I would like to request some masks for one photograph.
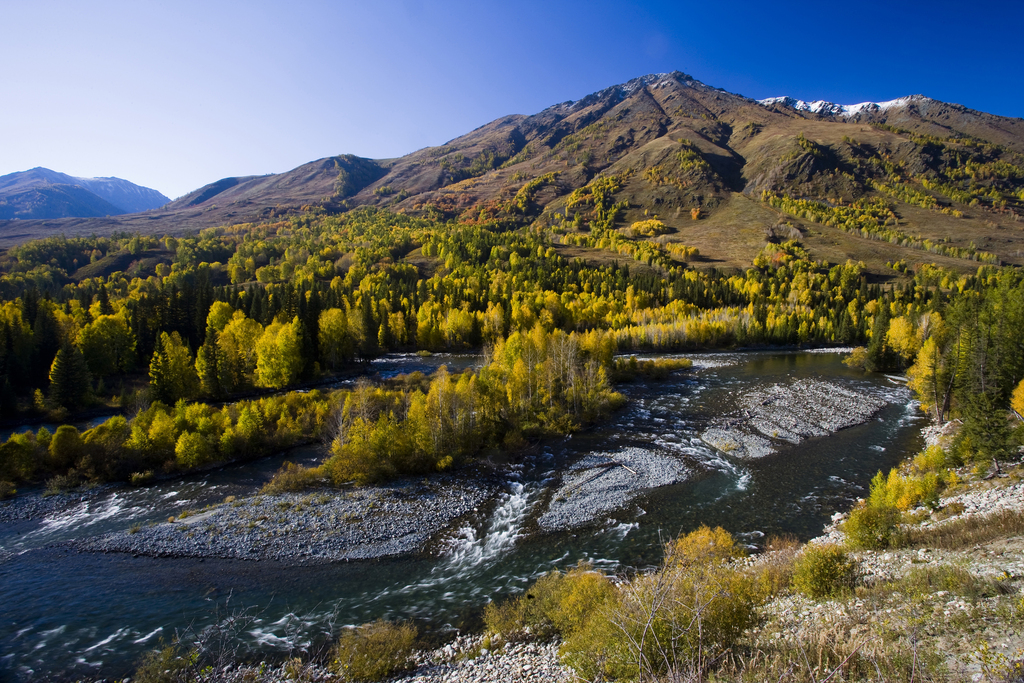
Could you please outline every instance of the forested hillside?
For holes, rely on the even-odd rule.
[[[926,408],[940,419],[955,413],[967,420],[977,448],[996,458],[1010,449],[1009,428],[1001,413],[1024,374],[1024,283],[1018,270],[981,265],[974,275],[926,264],[905,272],[901,284],[869,284],[863,264],[817,262],[797,240],[765,244],[747,270],[727,272],[690,267],[697,250],[628,237],[601,222],[604,185],[592,185],[573,199],[595,212],[586,225],[590,248],[566,244],[559,230],[442,223],[368,207],[336,216],[320,209],[285,221],[205,230],[196,237],[52,238],[11,249],[0,262],[0,369],[3,418],[66,420],[92,405],[124,412],[82,435],[72,426],[13,436],[1,449],[0,476],[9,491],[19,482],[49,480],[68,486],[83,480],[145,480],[156,473],[255,455],[322,435],[332,444],[332,456],[319,472],[293,473],[296,486],[311,476],[336,482],[373,481],[405,472],[433,471],[469,461],[484,447],[512,448],[546,433],[566,434],[622,404],[611,382],[659,368],[614,360],[615,352],[668,351],[763,345],[860,345],[852,360],[872,370],[907,371]],[[339,392],[280,393],[353,370],[379,354],[397,351],[482,351],[486,354],[480,371],[410,378]],[[651,219],[632,225],[633,234],[662,229]]]

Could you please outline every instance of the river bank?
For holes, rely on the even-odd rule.
[[[1024,464],[1018,454],[1016,462],[1004,463],[1003,476],[991,478],[964,468],[957,472],[960,482],[931,506],[908,511],[900,528],[918,540],[909,547],[851,551],[848,556],[855,562],[858,588],[852,596],[818,601],[797,593],[778,596],[760,608],[765,621],[752,634],[755,639],[772,642],[785,641],[795,645],[828,636],[850,646],[893,641],[893,633],[908,636],[914,651],[930,652],[953,680],[990,681],[1018,681],[1019,677],[1006,678],[1014,663],[1024,661],[1024,540],[1019,516],[1024,514]],[[835,513],[820,535],[807,544],[847,544],[842,525],[850,515],[844,511]],[[957,426],[951,422],[943,427],[928,427],[923,430],[927,445],[948,446]],[[770,553],[750,558],[751,563],[774,561]]]
[[[573,670],[558,662],[558,643],[523,643],[511,644],[493,653],[481,647],[484,639],[480,636],[460,636],[444,646],[433,650],[416,652],[413,656],[415,668],[386,679],[390,683],[507,683],[512,680],[521,683],[566,683],[577,680]],[[320,663],[305,662],[296,659],[275,665],[265,663],[233,665],[220,670],[200,673],[193,680],[197,683],[324,683],[328,681],[342,681],[346,679]]]

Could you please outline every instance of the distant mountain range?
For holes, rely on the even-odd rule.
[[[118,230],[160,234],[276,219],[313,207],[339,213],[365,205],[463,223],[551,226],[571,232],[587,230],[587,221],[615,207],[614,225],[625,231],[635,222],[656,216],[664,223],[660,240],[698,247],[706,265],[746,267],[766,242],[796,236],[815,256],[833,261],[864,260],[877,272],[907,256],[967,269],[974,250],[996,255],[1001,263],[1024,263],[1024,119],[1001,117],[917,95],[884,102],[846,105],[781,97],[758,101],[710,86],[680,72],[644,76],[534,114],[505,116],[438,147],[429,147],[395,159],[374,160],[347,155],[323,158],[278,175],[223,178],[145,214],[93,218],[0,222],[0,246],[48,234],[103,234]],[[846,207],[855,202],[884,202],[887,212],[873,233],[855,230],[845,217],[843,227],[827,216],[828,207]],[[599,213],[593,191],[610,193]]]
[[[0,176],[0,219],[50,219],[76,217],[80,218],[114,216],[151,210],[167,204],[170,200],[160,192],[115,177],[91,178],[74,177],[41,167]]]

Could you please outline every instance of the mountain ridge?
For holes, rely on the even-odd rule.
[[[707,255],[705,264],[744,267],[767,242],[798,234],[815,255],[831,260],[866,259],[879,271],[885,262],[924,258],[960,268],[979,255],[1005,263],[1024,263],[1019,221],[1024,212],[1024,120],[992,115],[918,95],[850,106],[773,97],[759,101],[710,86],[681,71],[645,75],[530,114],[508,114],[438,146],[425,148],[397,158],[376,160],[347,155],[324,157],[278,175],[228,177],[204,186],[155,211],[135,216],[0,224],[0,244],[10,244],[57,230],[71,234],[114,231],[179,232],[214,226],[273,220],[315,207],[335,213],[368,206],[463,223],[508,226],[527,225],[554,231],[560,240],[584,244],[589,224],[608,221],[630,239],[630,225],[655,216],[663,225],[662,243],[683,242]],[[890,212],[863,235],[852,229],[848,215],[837,229],[834,207],[881,201]]]
[[[116,177],[100,177],[92,178],[76,177],[42,167],[0,176],[0,219],[48,219],[78,217],[100,217],[134,213],[158,208],[168,203],[169,199],[157,191]]]

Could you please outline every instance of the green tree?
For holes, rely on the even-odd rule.
[[[232,321],[235,311],[227,302],[217,301],[211,305],[206,321],[207,327],[213,329],[219,333]]]
[[[40,304],[33,327],[32,337],[35,347],[35,357],[33,365],[34,369],[32,374],[34,378],[45,377],[46,369],[50,367],[57,353],[64,341],[60,327],[55,316],[52,303],[48,301]]]
[[[175,458],[178,465],[184,468],[192,468],[200,466],[213,460],[215,453],[208,440],[201,433],[184,431],[180,434],[175,446]]]
[[[91,380],[85,360],[80,350],[72,345],[64,345],[57,352],[50,369],[49,377],[50,381],[49,396],[54,403],[64,408],[73,409],[83,405],[89,394]]]
[[[220,389],[229,394],[251,386],[257,363],[256,341],[260,339],[264,331],[261,324],[237,310],[217,337],[217,370]]]
[[[981,393],[965,397],[962,403],[963,426],[957,438],[969,449],[969,455],[979,462],[991,460],[995,471],[999,469],[999,461],[1008,457],[1011,453],[1011,432],[1006,414],[1005,403],[1001,406],[991,394]]]
[[[207,396],[220,396],[221,388],[218,370],[218,355],[217,333],[213,327],[208,327],[205,341],[197,353],[196,362],[196,369],[199,379],[201,392]]]
[[[885,344],[887,348],[891,349],[898,358],[898,364],[904,367],[914,359],[921,345],[912,321],[905,316],[901,316],[891,320],[886,336]]]

